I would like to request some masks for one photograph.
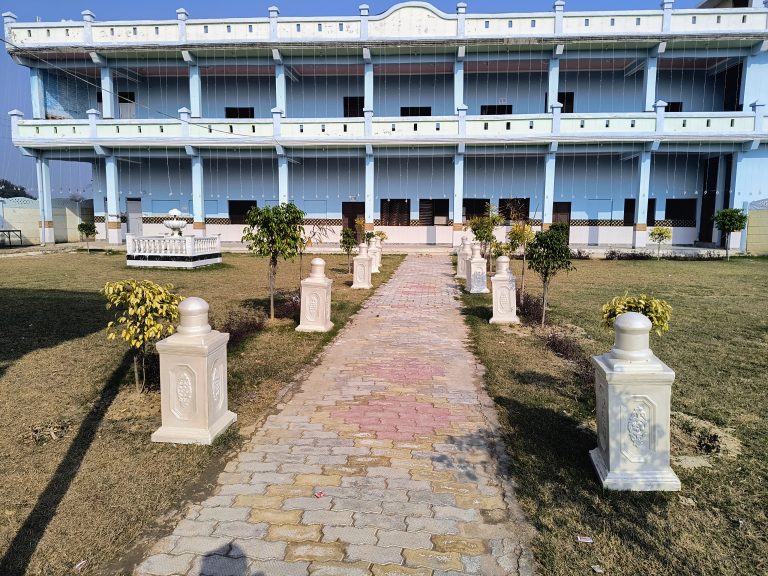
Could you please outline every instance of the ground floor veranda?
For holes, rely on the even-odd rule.
[[[483,212],[488,204],[505,216],[506,222],[497,232],[502,238],[513,221],[526,220],[537,230],[557,221],[569,223],[571,245],[645,247],[648,229],[656,224],[672,228],[674,246],[720,246],[724,240],[711,222],[713,213],[724,207],[737,207],[761,197],[760,166],[768,167],[768,151],[762,147],[747,153],[732,146],[620,151],[597,146],[559,149],[515,146],[455,153],[455,149],[386,149],[366,156],[365,151],[303,150],[284,155],[241,150],[212,150],[189,157],[155,151],[93,158],[93,196],[98,238],[115,245],[124,242],[125,234],[160,235],[167,232],[162,223],[171,209],[178,209],[189,223],[186,232],[201,235],[219,235],[223,243],[240,241],[248,208],[292,201],[306,213],[307,226],[322,225],[327,230],[323,242],[336,243],[343,226],[353,227],[356,219],[362,216],[367,228],[385,231],[391,244],[459,244],[466,221]],[[738,234],[731,241],[734,248],[740,245]],[[37,162],[45,174],[47,160]]]

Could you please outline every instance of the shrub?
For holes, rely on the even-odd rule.
[[[490,257],[490,247],[494,239],[494,232],[495,228],[503,224],[503,218],[493,207],[489,202],[485,208],[485,214],[482,216],[477,216],[468,220],[464,228],[472,231],[476,241],[480,242],[482,255],[487,259]]]
[[[522,288],[517,288],[519,305],[518,310],[519,315],[520,315],[528,321],[538,321],[542,315],[542,303],[541,299],[522,291]]]
[[[636,312],[644,315],[651,321],[653,330],[660,336],[669,329],[669,321],[671,316],[672,308],[665,300],[647,296],[643,294],[636,296],[625,294],[624,296],[616,297],[611,300],[602,307],[602,326],[611,329],[616,318],[621,314],[628,312]]]
[[[606,251],[605,256],[605,260],[648,260],[653,258],[651,253],[643,251],[626,251],[611,249]]]
[[[180,295],[173,293],[173,285],[160,285],[148,280],[140,281],[129,279],[105,284],[102,292],[107,300],[106,309],[116,309],[115,320],[108,322],[108,339],[113,340],[119,337],[126,342],[133,351],[134,375],[136,388],[140,392],[145,389],[146,379],[146,357],[153,343],[173,333],[175,329],[173,324],[179,317],[178,306],[182,299]]]
[[[590,260],[590,254],[587,250],[581,249],[571,249],[571,258],[577,260]]]
[[[85,241],[88,254],[90,253],[89,244],[89,238],[95,237],[97,232],[95,224],[91,222],[82,222],[76,227],[81,237]]]
[[[357,237],[355,231],[347,227],[343,227],[339,243],[341,248],[348,258],[348,273],[351,273],[352,269],[351,260],[351,255],[357,245]]]
[[[516,252],[518,249],[522,249],[522,258],[523,262],[518,302],[522,303],[521,296],[525,294],[525,280],[526,258],[525,254],[527,249],[528,244],[532,241],[535,235],[531,226],[526,223],[515,223],[507,233],[507,237],[510,253]]]

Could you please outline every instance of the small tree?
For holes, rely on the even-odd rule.
[[[90,253],[89,246],[89,238],[94,238],[97,232],[96,228],[94,223],[88,222],[82,222],[76,227],[82,239],[84,239],[86,244],[88,254]]]
[[[354,222],[355,226],[356,240],[357,244],[367,240],[366,226],[365,219],[363,216],[356,217]],[[372,232],[369,234],[373,234]]]
[[[526,258],[526,253],[528,245],[534,238],[535,234],[531,226],[525,222],[520,222],[513,225],[507,235],[507,237],[510,253],[517,251],[518,249],[522,249],[523,261],[520,289],[520,301],[521,303],[525,292],[525,280]]]
[[[108,339],[115,340],[118,336],[127,343],[134,352],[133,359],[135,385],[138,392],[145,390],[146,377],[145,361],[152,343],[175,332],[173,323],[179,319],[178,306],[182,299],[180,295],[173,293],[173,285],[160,285],[147,280],[139,281],[130,279],[106,284],[102,291],[107,300],[106,309],[116,309],[115,320],[108,322]]]
[[[247,243],[250,251],[256,255],[269,257],[269,265],[270,318],[274,320],[274,296],[278,259],[289,260],[294,258],[302,250],[303,227],[305,213],[292,203],[273,206],[266,206],[262,208],[254,206],[248,212],[246,218],[247,226],[244,230],[242,240]]]
[[[503,217],[487,202],[484,215],[474,217],[467,221],[464,227],[465,230],[471,230],[475,238],[481,245],[481,252],[486,259],[489,259],[490,253],[490,248],[494,239],[494,231],[496,227],[503,224]]]
[[[661,226],[656,226],[649,232],[649,238],[652,242],[657,243],[657,260],[660,260],[660,247],[663,242],[672,240],[672,232],[670,228]]]
[[[543,284],[542,307],[541,325],[544,326],[548,295],[548,291],[552,278],[561,270],[569,271],[574,269],[571,260],[571,252],[565,236],[557,230],[549,230],[536,233],[533,240],[528,244],[527,253],[528,267],[540,276]]]
[[[330,228],[321,224],[315,224],[308,230],[302,225],[302,236],[299,248],[299,257],[300,261],[299,274],[299,284],[303,277],[303,255],[307,248],[316,244],[321,244],[330,234]]]
[[[726,235],[726,257],[729,261],[730,253],[729,255],[730,247],[731,233],[741,231],[746,227],[749,216],[740,209],[731,208],[727,208],[719,211],[715,214],[713,218],[715,225],[722,233]]]
[[[341,234],[340,241],[340,246],[348,258],[348,273],[352,273],[351,255],[357,245],[357,237],[356,233],[352,228],[344,227]]]

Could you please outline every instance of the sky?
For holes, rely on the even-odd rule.
[[[385,11],[397,2],[393,0],[250,0],[227,0],[223,2],[213,2],[209,0],[133,0],[126,2],[87,0],[0,0],[0,12],[10,11],[17,15],[19,22],[34,21],[39,17],[44,21],[81,20],[81,11],[88,9],[94,11],[98,20],[176,19],[176,8],[185,7],[193,18],[266,17],[268,6],[276,4],[284,16],[357,15],[359,4],[368,3],[372,16]],[[33,159],[22,156],[11,144],[9,118],[6,113],[13,109],[20,109],[28,119],[31,115],[31,106],[28,70],[12,62],[6,51],[0,51],[0,177],[27,187],[32,194],[36,196],[36,179]],[[59,197],[77,193],[89,195],[90,168],[83,164],[53,162],[51,166],[53,195]],[[552,10],[553,0],[467,0],[469,12],[485,13],[500,12],[547,12]],[[659,9],[659,2],[651,0],[566,0],[566,11],[595,10],[615,10],[618,4],[622,9]],[[455,13],[456,0],[432,0],[430,4],[447,13]],[[701,0],[676,0],[675,8],[695,7]]]

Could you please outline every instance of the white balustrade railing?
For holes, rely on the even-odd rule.
[[[127,233],[126,238],[127,255],[132,256],[199,256],[211,254],[219,254],[221,250],[220,238],[216,236],[205,237],[183,236],[135,236]]]

